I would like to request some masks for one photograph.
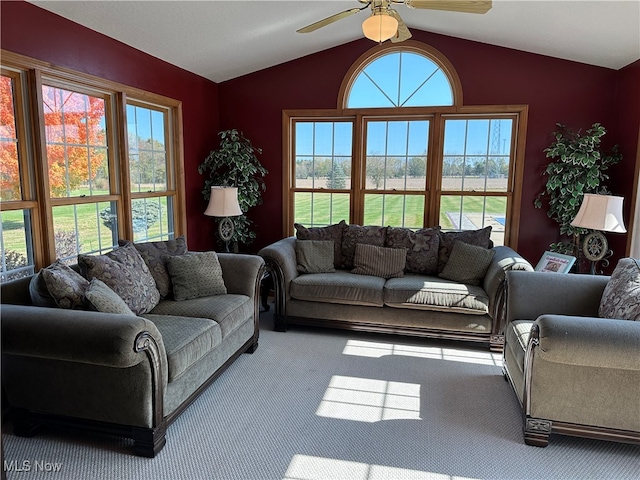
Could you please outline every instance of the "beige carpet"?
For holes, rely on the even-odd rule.
[[[15,438],[7,427],[3,433],[7,479],[122,479],[141,480],[254,479],[295,480],[347,479],[360,480],[425,479],[640,479],[640,446],[556,436],[545,449],[523,445],[520,413],[516,398],[501,375],[500,356],[459,343],[429,341],[319,329],[294,328],[285,333],[273,332],[270,315],[263,314],[260,347],[254,355],[243,355],[168,429],[166,446],[154,460],[132,456],[129,441],[75,432],[48,430],[31,439]]]

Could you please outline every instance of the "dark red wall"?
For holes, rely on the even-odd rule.
[[[282,109],[335,108],[341,81],[354,61],[373,46],[369,40],[363,39],[219,84],[214,83],[24,2],[3,2],[1,6],[2,28],[1,47],[5,49],[181,100],[183,104],[189,247],[195,250],[209,248],[213,245],[214,225],[201,213],[205,207],[201,194],[203,179],[197,172],[197,166],[218,142],[216,132],[221,129],[239,128],[263,151],[262,162],[269,171],[263,205],[249,214],[257,223],[258,238],[252,251],[280,238],[282,229]],[[609,129],[607,144],[619,143],[625,160],[612,170],[611,190],[630,199],[638,138],[640,107],[638,87],[640,83],[639,62],[617,71],[414,30],[414,38],[438,49],[450,60],[460,76],[466,105],[499,104],[529,104],[529,113],[525,160],[525,172],[518,251],[535,263],[550,242],[557,241],[557,227],[543,211],[533,208],[533,199],[546,181],[541,173],[547,161],[542,150],[551,142],[556,121],[583,130],[598,121]],[[627,235],[609,234],[617,256],[623,253]]]
[[[26,2],[2,1],[0,5],[1,11],[1,35],[0,46],[4,49],[54,64],[145,90],[181,101],[183,113],[184,150],[186,185],[187,231],[189,249],[203,250],[214,246],[215,227],[211,219],[203,216],[206,203],[202,196],[203,178],[196,169],[217,142],[218,122],[218,84],[184,70]]]
[[[550,243],[558,240],[558,226],[547,217],[544,210],[533,208],[534,198],[543,187],[546,177],[542,176],[543,167],[549,162],[543,151],[551,142],[557,121],[583,131],[597,121],[610,129],[609,142],[625,145],[625,150],[635,150],[638,125],[637,115],[640,109],[635,107],[635,136],[616,128],[617,113],[614,107],[619,73],[612,70],[420,31],[413,31],[414,39],[428,44],[442,52],[453,64],[461,79],[465,105],[500,104],[529,104],[529,111],[525,161],[525,172],[518,251],[535,263]],[[282,140],[281,115],[283,109],[336,108],[338,91],[345,74],[358,57],[373,46],[370,41],[363,39],[219,84],[222,128],[240,128],[263,150],[262,160],[269,171],[265,204],[255,209],[253,217],[257,221],[258,245],[267,244],[281,237],[282,197]],[[627,178],[633,171],[633,160],[629,158],[616,169],[618,177]],[[615,193],[630,197],[631,187],[626,184],[614,189]],[[624,91],[617,89],[624,102],[631,93],[633,77]]]

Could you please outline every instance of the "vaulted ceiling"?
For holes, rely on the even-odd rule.
[[[221,82],[364,37],[360,26],[370,13],[366,10],[349,16],[314,32],[303,34],[296,33],[297,29],[341,11],[364,6],[357,0],[295,0],[273,1],[256,0],[210,1],[61,1],[30,1],[36,5],[215,82]],[[561,0],[493,0],[493,8],[483,15],[434,10],[412,9],[400,4],[394,6],[409,28],[457,37],[614,69],[619,69],[640,59],[640,0]]]

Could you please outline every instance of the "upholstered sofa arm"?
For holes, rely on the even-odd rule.
[[[505,246],[494,247],[495,254],[485,276],[483,283],[483,287],[489,298],[489,311],[493,321],[492,334],[497,335],[502,335],[506,324],[505,299],[505,294],[506,272],[514,270],[529,272],[533,271],[532,265],[512,248]]]
[[[582,317],[547,314],[539,317],[534,323],[534,334],[531,341],[538,341],[538,347],[536,356],[545,361],[570,365],[640,371],[640,324],[634,321],[588,317]]]
[[[297,270],[297,262],[295,248],[296,237],[291,236],[278,241],[260,250],[258,254],[263,257],[273,276],[274,285],[276,292],[276,310],[278,311],[285,306],[279,304],[278,299],[285,301],[289,299],[289,286],[292,280],[296,278],[299,274]]]
[[[543,272],[526,272],[515,271],[507,273],[507,322],[515,320],[534,320],[544,314],[550,314],[586,317],[597,317],[600,301],[605,287],[609,280],[609,276],[578,274],[563,274]]]
[[[137,341],[144,342],[144,332],[148,333],[158,346],[162,362],[167,362],[161,335],[153,323],[141,317],[55,308],[3,304],[1,308],[2,322],[2,350],[4,354],[35,357],[119,368],[126,368],[136,365],[147,358],[143,351],[136,351],[141,345],[136,346]]]
[[[263,258],[257,255],[226,253],[218,253],[218,257],[223,273],[223,277],[228,293],[248,295],[250,298],[259,297],[259,287],[264,267],[264,262]]]

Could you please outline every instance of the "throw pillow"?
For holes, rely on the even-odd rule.
[[[89,284],[85,292],[85,298],[88,309],[106,313],[122,314],[134,316],[135,315],[120,296],[102,281],[94,277]]]
[[[33,304],[39,306],[52,307],[56,306],[61,308],[72,309],[82,309],[84,306],[84,294],[89,282],[78,273],[57,259],[54,263],[43,269],[36,275],[32,279],[30,283],[30,293]]]
[[[155,281],[146,264],[137,250],[132,244],[128,244],[103,255],[94,255],[78,254],[78,263],[84,276],[89,280],[97,278],[103,282],[122,298],[129,308],[137,315],[147,313],[155,307],[161,298],[156,286]]]
[[[330,225],[326,227],[313,227],[309,228],[297,223],[293,224],[296,230],[296,238],[299,240],[333,240],[334,244],[334,267],[339,269],[342,261],[341,255],[342,256],[341,250],[343,235],[343,231],[346,226],[346,222],[343,220],[336,224]]]
[[[640,321],[640,260],[632,258],[621,258],[613,271],[609,281],[605,287],[599,308],[599,316],[604,318],[621,319]]]
[[[334,242],[331,240],[319,241],[321,240],[296,240],[295,248],[297,261],[297,270],[302,273],[326,273],[335,272],[334,263]]]
[[[170,277],[166,267],[166,263],[165,256],[176,255],[183,255],[188,251],[185,237],[181,236],[171,240],[151,242],[133,243],[147,265],[155,281],[161,297],[165,298],[171,294],[172,288]],[[120,247],[132,242],[127,240],[118,240]]]
[[[356,245],[354,259],[354,268],[351,273],[362,275],[371,275],[386,278],[391,278],[402,277],[404,274],[407,250],[403,248],[392,248],[382,247],[360,243]]]
[[[222,270],[216,252],[193,252],[178,256],[169,256],[165,258],[172,283],[174,299],[180,301],[208,296],[226,294],[227,290],[223,279]]]
[[[480,285],[484,278],[496,251],[460,241],[455,241],[447,262],[443,270],[438,276],[442,278],[470,285]]]
[[[407,252],[405,272],[426,275],[435,275],[437,271],[440,238],[439,234],[440,226],[432,228],[425,228],[415,231],[415,232],[407,228],[395,227],[387,227],[385,247],[393,248],[406,248]]]
[[[386,227],[374,226],[347,225],[343,231],[342,246],[342,257],[341,268],[350,269],[354,267],[354,260],[356,244],[365,244],[383,247],[385,243],[386,235]]]
[[[466,243],[482,247],[486,249],[493,247],[493,243],[490,238],[492,227],[489,226],[482,229],[453,232],[439,232],[440,238],[438,265],[438,272],[442,272],[449,258],[453,245],[456,240]]]

